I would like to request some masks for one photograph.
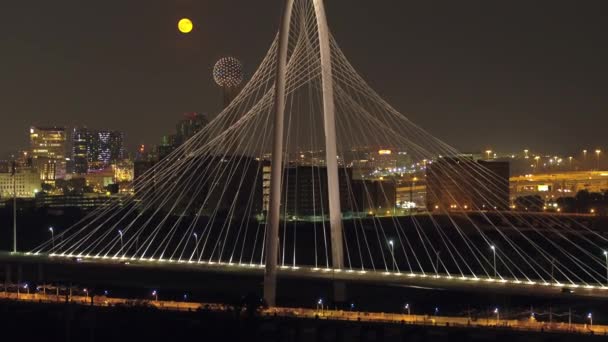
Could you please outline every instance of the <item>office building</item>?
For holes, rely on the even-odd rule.
[[[54,184],[55,180],[65,178],[66,168],[66,132],[64,127],[30,127],[30,156],[34,167],[40,171],[40,179],[45,183],[50,184]]]
[[[431,210],[477,210],[492,209],[505,210],[509,209],[509,162],[475,160],[470,157],[445,157],[437,160],[427,166],[426,174],[427,208]]]

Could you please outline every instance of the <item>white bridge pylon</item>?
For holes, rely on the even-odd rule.
[[[273,144],[271,166],[271,179],[269,221],[270,225],[267,229],[266,269],[264,284],[264,297],[268,305],[272,306],[276,305],[276,285],[278,258],[280,218],[282,180],[283,170],[283,153],[285,106],[287,75],[288,44],[295,0],[286,0],[286,4],[279,35],[279,45],[277,53],[277,67],[275,101],[275,122],[273,136]],[[312,0],[315,12],[320,51],[321,74],[324,130],[326,151],[327,179],[332,257],[332,268],[342,269],[344,265],[343,258],[343,230],[341,212],[338,172],[334,93],[329,31],[323,0]]]

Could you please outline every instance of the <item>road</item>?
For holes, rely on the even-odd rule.
[[[313,319],[341,321],[356,321],[372,323],[399,324],[412,324],[426,326],[467,327],[472,329],[479,328],[489,328],[508,329],[522,331],[537,331],[567,333],[592,333],[596,335],[608,335],[608,326],[602,325],[555,323],[539,322],[533,319],[525,320],[508,320],[495,317],[472,320],[466,317],[432,316],[424,315],[381,313],[321,309],[273,307],[261,310],[260,315],[265,316],[274,316],[286,318]],[[217,312],[233,311],[233,307],[224,304],[210,303],[178,302],[174,301],[154,300],[145,301],[101,296],[96,296],[92,298],[88,296],[69,296],[38,292],[33,294],[8,292],[0,292],[0,299],[39,303],[63,303],[68,301],[77,305],[89,305],[101,307],[108,307],[120,305],[128,306],[133,304],[151,306],[159,310],[180,311],[195,311],[201,309]]]

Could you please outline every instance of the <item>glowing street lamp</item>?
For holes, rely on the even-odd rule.
[[[600,168],[600,157],[601,151],[602,150],[599,149],[595,150],[595,151],[597,159],[597,169],[599,172]]]
[[[499,309],[497,306],[494,310],[494,314],[496,315],[496,323],[498,326],[500,319],[500,314]]]
[[[193,233],[193,236],[195,240],[195,257],[197,258],[197,262],[199,260],[198,251],[198,237],[197,233]]]
[[[319,310],[323,311],[323,299],[321,298],[319,298],[317,302],[317,310],[321,309]]]
[[[498,277],[497,276],[496,256],[496,247],[493,245],[490,246],[490,247],[493,253],[493,260],[494,274],[494,278]]]
[[[593,317],[592,313],[588,313],[587,317],[590,321],[590,325],[592,328],[593,324]]]
[[[405,311],[406,309],[408,313],[408,315],[411,315],[411,309],[409,303],[406,303],[404,307]]]
[[[49,230],[51,234],[52,240],[52,247],[54,251],[55,247],[54,234],[54,229],[51,225],[51,227],[49,227]]]
[[[539,166],[540,156],[535,156],[534,158],[536,162],[536,168],[538,171]]]
[[[487,155],[487,159],[489,160],[492,152],[492,150],[487,150],[485,151]]]
[[[583,161],[586,165],[587,161],[587,152],[589,152],[585,149],[584,151],[583,149]]]
[[[390,248],[392,261],[392,268],[393,272],[395,272],[396,266],[396,262],[394,252],[394,242],[391,238],[388,242]]]
[[[155,299],[155,301],[158,301],[158,292],[157,290],[153,290],[152,293],[152,295]]]

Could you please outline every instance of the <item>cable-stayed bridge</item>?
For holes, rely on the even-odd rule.
[[[488,166],[469,158],[415,124],[381,98],[362,78],[348,60],[329,31],[323,0],[287,0],[280,29],[257,71],[232,102],[210,124],[135,181],[133,196],[100,208],[28,254],[35,256],[81,258],[89,262],[131,263],[264,274],[265,300],[274,306],[277,275],[335,280],[338,299],[344,282],[361,279],[376,282],[473,286],[498,291],[515,288],[538,293],[573,287],[593,296],[608,296],[608,239],[575,217],[547,215],[534,218],[510,209],[503,179]],[[436,186],[427,186],[427,210],[397,215],[395,205],[387,207],[392,195],[381,179],[373,174],[369,152],[389,147],[402,152],[411,166],[398,170],[415,182],[416,176],[433,178]],[[371,51],[370,58],[380,58]]]

